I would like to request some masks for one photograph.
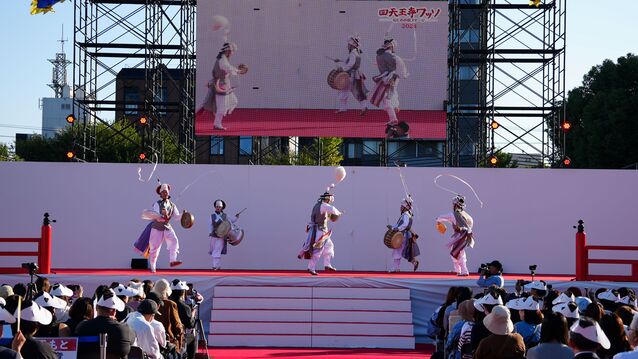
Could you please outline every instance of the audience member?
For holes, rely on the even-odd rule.
[[[518,311],[521,320],[514,325],[514,332],[520,334],[524,341],[526,348],[530,348],[536,345],[540,342],[541,330],[541,324],[543,317],[542,313],[540,311],[540,304],[531,296],[526,298],[522,298],[511,301],[506,304],[508,308],[513,309]]]
[[[561,313],[566,319],[569,327],[570,327],[581,318],[578,309],[578,307],[575,302],[569,302],[567,303],[562,303],[554,306],[552,309],[553,312]]]
[[[609,349],[610,343],[608,339],[597,322],[590,319],[581,318],[571,329],[570,334],[569,345],[573,350],[575,354],[574,358],[579,359],[601,359],[595,352],[600,348]]]
[[[41,307],[36,302],[29,300],[21,302],[20,318],[21,316],[20,328],[17,328],[17,323],[12,324],[13,333],[21,332],[25,339],[24,344],[20,352],[23,358],[28,359],[58,359],[57,355],[48,343],[32,338],[41,325],[46,325],[50,324],[53,318],[51,312]],[[17,309],[14,313],[14,317],[18,316]]]
[[[186,282],[176,279],[171,282],[171,287],[172,293],[169,298],[176,303],[180,320],[184,327],[184,345],[186,349],[188,359],[194,358],[197,345],[195,333],[196,316],[194,312],[195,308],[190,306],[185,303],[186,293],[189,289],[189,288]]]
[[[156,299],[151,295],[154,294],[160,299],[163,304],[158,303],[159,307],[160,316],[155,319],[163,324],[167,334],[169,342],[175,345],[179,352],[183,347],[183,338],[184,334],[183,325],[180,319],[176,303],[169,299],[170,294],[172,293],[168,281],[164,279],[159,279],[155,284],[152,291],[147,296],[148,299]]]
[[[602,348],[597,351],[598,356],[602,359],[611,359],[615,354],[628,351],[632,349],[624,329],[624,326],[620,318],[614,313],[605,313],[599,323],[603,331],[611,343],[609,349]]]
[[[94,318],[94,311],[91,299],[82,297],[75,300],[71,306],[68,315],[69,317],[65,323],[65,325],[60,328],[60,336],[66,337],[73,336],[77,327],[80,323]]]
[[[158,312],[158,306],[156,302],[152,300],[146,299],[140,303],[136,312],[132,312],[126,319],[126,324],[135,332],[136,338],[136,345],[140,347],[151,359],[162,359],[163,357],[160,351],[160,344],[158,341],[151,323]]]
[[[131,344],[134,340],[134,334],[128,326],[115,320],[116,311],[120,311],[124,309],[124,304],[115,294],[112,290],[106,289],[97,302],[96,307],[97,317],[84,321],[77,325],[75,333],[78,336],[98,336],[102,333],[108,334],[107,343],[107,358],[127,358],[130,351]],[[81,344],[78,349],[78,358],[87,359],[99,359],[99,343]]]
[[[478,286],[486,288],[494,285],[500,288],[502,288],[504,284],[504,280],[502,276],[503,266],[497,259],[487,264],[488,265],[487,269],[483,269],[481,270],[479,279],[477,281]]]
[[[485,326],[492,334],[480,341],[474,357],[476,359],[506,359],[525,358],[525,345],[523,339],[519,333],[513,333],[513,324],[510,319],[510,313],[508,309],[501,305],[497,305],[492,310],[483,320]]]
[[[628,335],[630,344],[634,349],[633,351],[629,351],[622,353],[616,354],[612,359],[638,359],[638,312],[634,317],[629,327],[628,331]]]
[[[574,358],[574,353],[567,345],[568,342],[569,328],[566,318],[560,312],[552,312],[545,315],[541,327],[541,331],[540,344],[527,350],[527,359],[570,359]]]

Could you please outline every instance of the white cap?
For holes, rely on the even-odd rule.
[[[561,304],[562,303],[575,302],[575,298],[573,294],[567,295],[563,292],[555,299],[552,302],[553,305]]]
[[[540,304],[532,297],[530,296],[526,298],[520,298],[513,300],[509,301],[506,305],[508,308],[518,310],[540,310]]]
[[[56,283],[51,288],[50,294],[57,297],[65,296],[69,297],[73,296],[73,290],[67,287],[62,284]]]
[[[37,304],[35,301],[24,301],[22,304],[22,308],[20,312],[20,316],[22,320],[30,321],[39,323],[43,325],[47,325],[51,323],[53,317],[51,312]],[[17,308],[15,314],[14,312],[14,317],[17,317]]]
[[[57,297],[53,296],[46,292],[44,292],[34,299],[35,302],[42,307],[50,307],[60,309],[66,308],[69,304],[67,302]]]
[[[6,303],[5,299],[0,297],[0,321],[2,321],[8,323],[14,323],[15,319],[5,308]]]
[[[579,297],[576,297],[575,301],[578,307],[579,312],[584,312],[588,305],[592,303],[592,301],[587,297],[581,296],[577,296]]]
[[[599,344],[605,349],[610,349],[610,342],[609,340],[598,323],[594,321],[589,321],[594,324],[584,329],[580,324],[580,320],[570,328],[571,332],[579,334],[591,341]]]
[[[123,311],[125,307],[125,303],[117,297],[112,289],[107,289],[103,294],[97,302],[97,306],[100,306],[111,309],[115,309],[117,311]]]
[[[130,287],[125,286],[122,284],[118,284],[118,286],[114,288],[112,288],[113,292],[118,296],[122,296],[131,297],[138,295],[139,291],[137,289]]]
[[[614,292],[610,289],[607,290],[598,294],[597,297],[598,299],[602,300],[606,300],[614,302],[618,302],[621,300],[620,299],[619,295],[612,293]]]
[[[493,295],[488,293],[479,299],[474,302],[474,307],[478,310],[484,312],[485,310],[483,304],[488,305],[503,305],[503,303],[502,298],[498,294],[495,298]]]
[[[171,283],[170,287],[172,291],[173,290],[187,290],[190,288],[186,285],[188,284],[184,281],[180,281],[179,279],[174,279]]]
[[[572,318],[579,319],[580,315],[578,309],[578,305],[574,302],[568,302],[566,303],[561,303],[552,307],[552,311],[554,312],[563,314],[566,318]]]
[[[137,295],[136,293],[135,296],[145,297],[145,294],[143,288],[143,283],[141,282],[129,282],[128,286],[132,289],[137,291]]]
[[[525,285],[524,286],[525,289],[531,289],[542,290],[546,290],[546,286],[543,282],[539,281],[534,281]]]
[[[621,298],[620,299],[620,303],[621,303],[633,306],[634,307],[638,307],[638,304],[636,298],[631,299],[633,298],[632,297],[628,295]]]

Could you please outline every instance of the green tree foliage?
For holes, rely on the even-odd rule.
[[[322,166],[339,166],[343,158],[341,151],[343,140],[342,138],[321,138],[313,146],[299,148],[299,154],[291,154],[280,152],[270,153],[264,156],[262,163],[266,165],[287,165],[308,166],[319,165],[319,158]],[[317,144],[321,148],[320,152]]]
[[[21,161],[21,158],[15,154],[15,152],[13,146],[5,144],[0,144],[0,161]]]
[[[143,149],[140,144],[142,143],[140,132],[137,128],[126,121],[119,121],[109,126],[100,122],[95,127],[98,162],[116,162],[125,163],[138,161],[138,156]],[[52,138],[45,138],[39,135],[35,135],[24,141],[20,141],[16,147],[16,153],[26,161],[46,161],[50,162],[67,161],[66,152],[73,148],[74,139],[73,130],[77,133],[78,128],[67,127]],[[160,136],[161,140],[157,149],[159,161],[165,163],[177,163],[179,158],[178,150],[174,136],[165,130],[161,130]],[[148,158],[152,160],[152,154],[147,154]],[[77,145],[74,150],[81,151]]]
[[[617,63],[607,60],[591,69],[585,76],[581,86],[569,91],[566,107],[567,118],[573,125],[572,129],[566,134],[566,155],[572,158],[572,167],[589,168],[622,168],[638,162],[638,57],[632,53],[618,59]]]

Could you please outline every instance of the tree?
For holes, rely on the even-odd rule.
[[[137,162],[139,154],[144,150],[141,146],[142,140],[137,128],[126,121],[118,121],[110,126],[99,122],[95,127],[98,162],[117,162],[122,163]],[[16,143],[16,153],[26,161],[45,161],[50,162],[67,161],[66,152],[72,149],[77,151],[81,150],[78,146],[74,146],[74,140],[73,131],[79,131],[69,126],[58,133],[52,138],[46,138],[36,134],[25,140]],[[159,161],[163,163],[177,163],[179,159],[177,146],[172,134],[165,130],[161,130],[160,136],[162,140],[160,144],[161,148],[157,149]],[[151,159],[151,154],[146,155]]]
[[[573,124],[572,129],[567,133],[565,142],[566,154],[571,158],[573,167],[588,168],[622,168],[638,162],[638,57],[632,53],[618,59],[617,63],[607,60],[591,69],[584,77],[582,85],[568,92],[566,107],[567,119]]]
[[[306,147],[300,147],[298,154],[293,154],[282,152],[273,152],[266,154],[261,162],[266,165],[291,165],[306,166],[319,165],[319,158],[322,166],[338,166],[343,159],[341,151],[343,140],[342,138],[320,138],[314,144]]]
[[[11,145],[4,144],[0,144],[0,161],[21,161],[22,159],[18,156],[15,153],[14,147]]]

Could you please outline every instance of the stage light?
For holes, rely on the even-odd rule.
[[[500,126],[500,125],[497,121],[493,120],[490,124],[490,127],[494,130],[498,129]]]
[[[529,6],[534,6],[539,7],[541,3],[541,0],[530,0],[529,2]]]
[[[140,125],[147,125],[148,123],[148,118],[145,116],[141,116],[138,121]]]
[[[488,158],[488,160],[489,164],[494,167],[495,166],[496,166],[498,162],[498,158],[494,155],[493,155]]]
[[[560,126],[564,133],[568,132],[571,128],[572,126],[570,122],[566,120]]]
[[[143,161],[146,159],[146,154],[143,152],[141,152],[138,156],[139,159]]]
[[[571,164],[571,159],[569,157],[565,156],[562,161],[562,163],[565,167],[569,167]]]
[[[73,124],[75,121],[75,116],[73,114],[69,114],[66,118],[66,122],[70,124]]]
[[[70,150],[66,152],[66,157],[69,159],[73,159],[75,157],[75,153],[71,150]]]

